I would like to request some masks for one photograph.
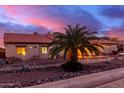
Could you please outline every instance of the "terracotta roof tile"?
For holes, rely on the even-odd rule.
[[[92,40],[92,43],[96,43],[105,44],[118,44],[118,42],[116,41],[104,40]]]
[[[49,34],[27,34],[13,33],[5,33],[4,36],[4,43],[50,43],[52,40],[53,36]]]

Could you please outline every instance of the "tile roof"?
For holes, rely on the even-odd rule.
[[[4,36],[4,43],[50,43],[52,41],[53,37],[50,33],[44,34],[27,34],[13,33],[5,33]]]
[[[118,42],[117,41],[105,40],[92,40],[92,43],[96,43],[105,44],[118,44]]]
[[[36,43],[35,44],[50,43],[52,41],[53,37],[51,34],[51,33],[48,32],[47,34],[35,34],[37,33],[33,34],[28,34],[14,33],[5,33],[4,36],[4,43],[16,43],[14,44],[23,43],[27,43],[31,44],[34,43],[32,44]],[[93,40],[90,42],[94,43],[109,44],[119,44],[119,42],[112,41],[108,40]],[[124,40],[123,43],[124,45]],[[121,42],[122,44],[122,41]]]

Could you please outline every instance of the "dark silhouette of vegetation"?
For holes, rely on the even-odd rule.
[[[92,32],[88,31],[87,27],[85,26],[80,26],[78,23],[77,25],[73,27],[70,25],[68,25],[65,29],[64,27],[65,32],[64,33],[58,32],[53,33],[54,38],[51,44],[49,45],[52,47],[49,52],[50,52],[51,59],[52,58],[53,58],[61,52],[63,51],[63,58],[64,60],[68,60],[67,63],[64,63],[68,66],[61,66],[63,67],[67,67],[69,70],[69,65],[71,69],[75,69],[80,70],[82,69],[77,69],[78,66],[79,68],[79,63],[75,63],[78,62],[78,50],[81,51],[82,56],[87,55],[88,55],[88,53],[86,49],[87,49],[92,53],[98,54],[99,52],[98,46],[99,47],[104,48],[100,45],[98,44],[94,44],[90,41],[93,40],[99,40],[98,36],[97,38],[97,34],[96,32]],[[68,57],[68,52],[70,55],[70,57]],[[74,63],[75,65],[75,66],[73,65]]]

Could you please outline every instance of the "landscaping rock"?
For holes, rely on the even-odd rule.
[[[6,57],[5,59],[5,63],[8,64],[12,64],[16,62],[19,62],[24,61],[20,58],[10,57]]]
[[[25,65],[23,66],[22,67],[20,70],[22,72],[32,71],[31,70],[29,65]]]
[[[10,66],[6,66],[8,67],[4,67],[0,69],[0,72],[4,72],[11,71],[14,69]]]
[[[26,64],[22,66],[22,65],[19,67],[14,67],[12,66],[13,64],[9,66],[1,68],[0,71],[4,71],[2,72],[8,75],[9,73],[11,78],[15,78],[11,81],[12,80],[7,80],[6,79],[5,77],[3,78],[0,77],[0,83],[3,82],[3,80],[6,84],[6,82],[11,82],[20,81],[16,83],[11,83],[14,85],[8,84],[1,86],[4,87],[27,87],[35,85],[40,84],[56,81],[64,79],[67,79],[82,75],[87,75],[87,74],[99,72],[113,69],[117,68],[124,67],[124,62],[116,62],[117,60],[115,61],[110,61],[110,63],[109,64],[104,62],[100,63],[88,64],[84,65],[83,63],[83,65],[85,69],[81,71],[77,72],[68,72],[62,71],[64,70],[60,67],[52,67],[44,66],[36,64],[31,65],[27,64],[29,65]],[[20,78],[20,80],[17,79]],[[31,75],[31,79],[30,77]],[[4,80],[5,80],[7,81],[4,81]],[[2,74],[1,75],[2,77]]]
[[[41,82],[41,80],[37,80],[37,84],[40,84]]]

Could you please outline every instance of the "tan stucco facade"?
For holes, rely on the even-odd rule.
[[[109,54],[113,52],[111,51],[117,51],[118,49],[116,44],[110,44],[112,45],[108,44],[103,44],[102,45],[104,48],[105,49],[101,49],[99,48],[102,53]]]
[[[49,45],[47,44],[5,44],[5,50],[6,48],[5,53],[6,57],[13,57],[20,58],[24,60],[27,60],[34,56],[38,56],[42,59],[43,59],[46,58],[44,59],[49,58],[49,53],[48,55],[49,51],[47,47],[47,53],[42,53],[40,49],[42,47],[46,47]],[[115,44],[111,45],[103,44],[102,45],[104,48],[105,49],[101,49],[99,48],[101,52],[105,54],[109,54],[113,52],[111,51],[117,51],[117,45],[113,45]],[[18,55],[17,52],[17,47],[19,47],[20,46],[25,46],[26,48],[26,55]]]
[[[49,58],[48,51],[46,52],[48,53],[42,53],[40,49],[42,47],[47,47],[47,45],[45,44],[5,44],[5,50],[6,48],[5,53],[6,57],[13,57],[20,58],[24,60],[30,59],[31,57],[35,56],[39,56],[41,58]],[[24,46],[25,46],[26,50],[26,55],[18,55],[17,52],[17,47],[21,46],[19,47]]]

